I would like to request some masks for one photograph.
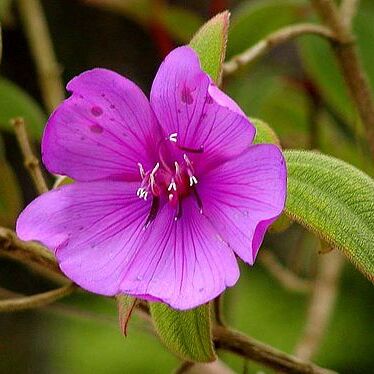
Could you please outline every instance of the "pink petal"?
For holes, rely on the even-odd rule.
[[[67,175],[77,180],[86,181],[110,177],[132,180],[139,175],[138,162],[142,163],[146,170],[153,167],[157,161],[156,146],[161,138],[159,126],[146,97],[135,84],[116,73],[105,69],[94,69],[83,73],[75,78],[68,84],[67,89],[73,93],[71,97],[63,102],[50,117],[45,130],[42,145],[43,162],[51,173]]]
[[[211,171],[200,180],[197,188],[203,203],[204,214],[232,249],[245,261],[252,265],[254,261],[268,226],[280,215],[285,205],[287,180],[285,160],[279,148],[273,145],[254,145],[239,157],[224,164]]]
[[[172,51],[161,65],[153,83],[151,94],[151,105],[164,131],[168,136],[177,133],[177,143],[180,147],[197,150],[203,147],[204,153],[200,164],[209,165],[227,160],[241,153],[251,144],[255,134],[255,129],[234,101],[227,96],[214,85],[208,75],[201,70],[199,60],[195,52],[189,47],[184,46]]]
[[[139,199],[135,194],[139,184],[116,181],[97,181],[93,182],[78,182],[52,190],[40,196],[28,205],[18,218],[16,227],[18,236],[23,240],[35,240],[39,241],[54,251],[59,247],[76,240],[86,238],[94,226],[98,234],[102,233],[102,236],[111,235],[112,230],[122,230],[126,223],[125,218],[132,217],[144,221],[150,208],[150,202]],[[137,215],[132,215],[130,209],[136,211]],[[104,259],[107,254],[103,253]],[[106,231],[109,227],[111,231]]]
[[[183,201],[183,216],[175,222],[175,209],[168,204],[163,206],[155,219],[148,228],[143,229],[150,209],[150,202],[139,199],[136,195],[136,186],[132,182],[93,182],[77,183],[54,190],[41,196],[28,206],[18,219],[17,232],[22,240],[37,240],[54,249],[62,271],[77,284],[91,292],[106,295],[127,294],[150,300],[161,300],[178,309],[188,309],[204,303],[218,295],[227,287],[236,283],[239,273],[234,253],[221,238],[197,208],[195,200],[188,198]]]
[[[147,295],[161,300],[176,309],[189,309],[210,301],[224,291],[226,287],[232,286],[238,281],[239,271],[234,253],[222,239],[209,222],[199,211],[194,200],[187,197],[183,202],[183,213],[181,218],[175,222],[175,209],[166,204],[144,237],[143,242],[139,243],[141,249],[133,259],[131,266],[122,281],[121,288],[123,293],[143,297]]]

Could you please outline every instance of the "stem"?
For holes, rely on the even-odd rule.
[[[281,264],[271,252],[267,251],[263,251],[259,257],[260,262],[269,272],[284,288],[296,292],[307,292],[311,290],[311,282],[307,280],[300,278],[294,273]]]
[[[24,164],[28,171],[39,194],[47,192],[48,188],[40,167],[39,161],[33,153],[31,147],[27,134],[24,120],[21,118],[17,118],[10,121],[14,127],[16,136],[24,158]]]
[[[2,250],[1,254],[12,259],[17,260],[26,264],[36,264],[41,266],[45,269],[47,269],[53,273],[53,279],[56,280],[56,275],[65,280],[66,279],[61,272],[52,253],[48,251],[45,247],[35,242],[25,242],[20,240],[13,231],[2,227],[0,227],[0,250]]]
[[[217,347],[237,354],[241,356],[257,362],[276,370],[283,372],[290,373],[326,374],[331,374],[335,372],[317,366],[312,363],[303,361],[293,356],[287,354],[274,348],[264,344],[235,331],[218,326],[216,326],[213,330],[214,339]]]
[[[315,24],[302,23],[285,27],[270,34],[266,37],[242,53],[233,57],[230,61],[226,62],[223,66],[223,74],[226,76],[231,74],[238,70],[242,66],[247,65],[268,52],[274,47],[285,43],[301,35],[310,34],[318,35],[335,41],[334,33],[327,28],[323,26]]]
[[[318,349],[321,343],[334,307],[338,288],[338,282],[344,263],[344,259],[336,250],[328,254],[320,255],[318,271],[308,312],[308,315],[303,335],[295,349],[295,355],[303,360],[307,360],[311,359]]]
[[[353,19],[357,11],[359,4],[360,0],[343,0],[340,6],[340,12],[342,21],[344,24],[346,28],[351,28]]]
[[[19,311],[36,308],[47,305],[72,293],[76,289],[75,284],[71,283],[67,285],[62,287],[55,290],[49,291],[35,295],[0,301],[0,312],[12,312]]]
[[[363,68],[357,52],[357,48],[351,30],[351,21],[343,20],[339,10],[333,0],[310,0],[326,24],[336,36],[336,40],[333,45],[333,49],[351,96],[357,108],[365,129],[372,155],[374,158],[374,103],[367,76]],[[350,17],[353,17],[354,13],[350,12]]]
[[[39,0],[17,0],[18,7],[21,19],[29,44],[30,48],[36,67],[39,78],[40,87],[44,103],[48,111],[52,112],[57,105],[64,99],[64,87],[60,75],[61,69],[56,60],[51,39],[43,10]]]

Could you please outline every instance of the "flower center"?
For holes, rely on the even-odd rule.
[[[167,139],[172,142],[178,151],[178,161],[168,162],[167,158],[160,150],[159,155],[160,161],[156,163],[152,170],[146,171],[141,163],[138,164],[141,180],[141,184],[137,191],[137,196],[142,199],[147,200],[152,197],[152,203],[149,215],[145,225],[146,228],[156,218],[160,205],[160,201],[168,203],[175,208],[175,221],[182,217],[182,205],[183,199],[191,194],[196,199],[197,205],[202,214],[202,202],[197,192],[196,187],[198,180],[194,170],[193,163],[186,153],[203,153],[203,146],[196,150],[181,146],[177,144],[177,134],[173,134]]]

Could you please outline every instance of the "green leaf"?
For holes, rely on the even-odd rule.
[[[172,309],[165,304],[157,303],[150,303],[150,308],[156,330],[163,344],[173,353],[184,360],[195,362],[210,362],[215,360],[216,356],[213,349],[210,320],[210,310],[209,303],[194,309],[185,311],[179,311]]]
[[[35,139],[40,139],[46,119],[45,115],[37,103],[24,91],[12,82],[0,77],[0,128],[9,131],[13,131],[13,129],[9,123],[10,119],[17,117],[22,117],[25,119],[29,132]]]
[[[197,52],[200,58],[200,62],[203,70],[210,75],[215,82],[219,84],[221,79],[222,71],[222,65],[225,58],[230,13],[226,11],[217,15],[201,27],[190,42],[190,46]]]
[[[284,152],[288,168],[288,194],[285,213],[292,219],[305,226],[333,247],[341,250],[370,280],[374,281],[374,180],[354,167],[340,160],[314,152],[292,150]]]
[[[305,0],[252,0],[241,4],[233,13],[229,36],[228,51],[227,53],[229,57],[242,52],[261,39],[270,33],[282,27],[298,21],[303,21],[305,12],[302,11],[307,3]]]
[[[280,142],[279,139],[273,129],[266,123],[258,119],[250,118],[251,123],[252,122],[256,129],[256,133],[254,141],[255,144],[267,143],[268,144],[275,144],[279,146],[280,146]]]

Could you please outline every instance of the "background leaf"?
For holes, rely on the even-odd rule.
[[[163,24],[166,28],[169,33],[179,42],[185,43],[189,41],[194,34],[199,28],[203,23],[203,19],[196,14],[184,8],[175,6],[169,6],[164,9],[161,15],[161,20]]]
[[[0,129],[11,131],[14,131],[9,122],[10,119],[16,117],[23,117],[27,123],[28,133],[36,139],[40,138],[42,133],[46,117],[42,110],[35,100],[19,87],[7,79],[0,78]]]
[[[225,58],[230,13],[226,11],[217,15],[202,26],[191,40],[190,45],[198,54],[200,58],[200,62],[203,70],[210,75],[213,80],[217,83],[220,82],[222,71],[222,65]]]
[[[284,151],[288,168],[288,194],[285,212],[293,219],[306,227],[326,241],[333,247],[340,249],[370,280],[374,281],[374,180],[354,167],[340,160],[317,153],[304,151],[292,151]]]
[[[303,20],[305,12],[303,11],[308,4],[305,0],[253,0],[244,3],[233,12],[232,21],[229,34],[229,40],[227,53],[229,57],[242,52],[271,32],[276,30],[281,27]]]
[[[185,311],[179,311],[172,309],[165,304],[157,303],[150,303],[151,315],[152,315],[156,330],[162,342],[168,349],[179,357],[185,360],[195,362],[209,362],[214,361],[216,357],[213,349],[210,322],[210,310],[209,303],[194,309]]]

